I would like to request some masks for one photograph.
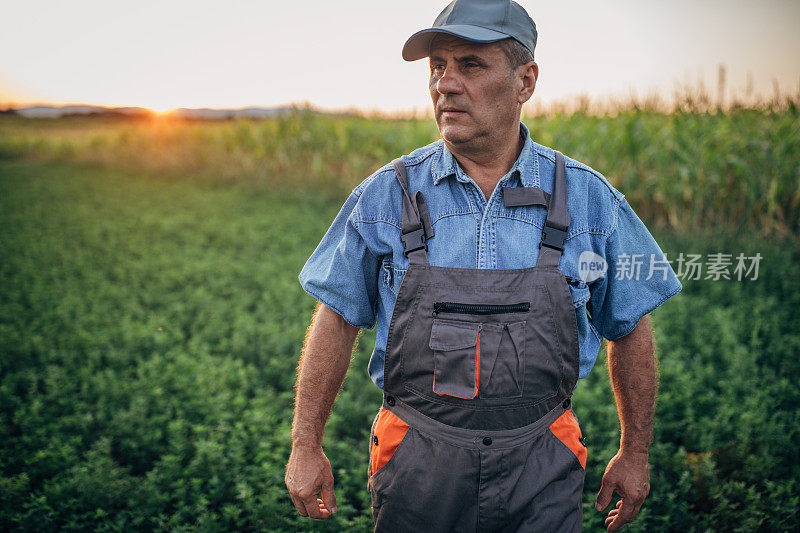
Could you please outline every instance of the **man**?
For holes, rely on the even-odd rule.
[[[324,519],[336,512],[332,470],[321,448],[323,428],[350,361],[351,348],[360,328],[377,327],[375,348],[369,364],[370,375],[385,397],[370,434],[369,485],[376,531],[580,531],[581,504],[586,452],[570,399],[579,378],[586,376],[596,360],[602,336],[608,339],[609,370],[621,421],[620,450],[607,467],[597,499],[598,512],[608,506],[615,491],[622,497],[604,521],[611,532],[634,519],[649,490],[648,458],[656,389],[655,363],[649,313],[682,289],[655,241],[620,193],[593,169],[534,142],[520,120],[522,105],[533,95],[539,70],[533,58],[537,35],[535,25],[523,8],[511,1],[457,0],[446,7],[430,28],[414,34],[406,43],[402,55],[408,61],[430,57],[430,94],[441,139],[385,166],[356,187],[299,275],[303,289],[322,302],[312,322],[299,369],[292,449],[285,477],[290,496],[301,515]],[[655,275],[629,275],[632,260],[649,262]]]

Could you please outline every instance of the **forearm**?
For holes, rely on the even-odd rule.
[[[298,376],[296,385],[295,412],[292,433],[293,445],[321,447],[324,428],[337,394],[341,386],[350,363],[353,346],[359,330],[349,324],[338,314],[326,306],[320,304],[308,329],[298,368]]]
[[[615,341],[609,341],[607,348],[609,374],[618,410],[621,427],[620,451],[624,452],[648,453],[653,439],[653,422],[657,389],[657,365],[655,357],[652,330],[649,315],[645,315],[631,333]]]

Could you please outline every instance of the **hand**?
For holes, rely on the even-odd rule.
[[[301,516],[306,516],[317,519],[326,519],[336,512],[336,506],[334,490],[334,480],[330,464],[321,447],[311,447],[293,446],[289,461],[286,469],[285,480],[291,499]],[[322,490],[322,499],[317,498],[317,494]]]
[[[618,501],[615,508],[610,511],[604,522],[608,532],[616,531],[625,524],[633,521],[650,490],[648,452],[629,452],[620,450],[610,461],[605,471],[597,498],[595,507],[597,511],[603,511],[611,502],[614,490],[623,498]]]

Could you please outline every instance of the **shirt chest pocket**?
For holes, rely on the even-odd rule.
[[[393,263],[387,259],[382,262],[381,275],[384,286],[388,288],[393,294],[396,297],[399,291],[402,281],[407,270],[395,267]]]
[[[573,306],[576,308],[586,305],[590,298],[590,290],[586,282],[577,278],[566,276],[566,280],[569,286],[570,292],[573,302]]]

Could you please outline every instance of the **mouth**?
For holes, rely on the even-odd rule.
[[[457,116],[467,113],[464,110],[452,107],[441,107],[440,110],[440,115],[444,117],[449,116],[454,117],[452,116]]]

